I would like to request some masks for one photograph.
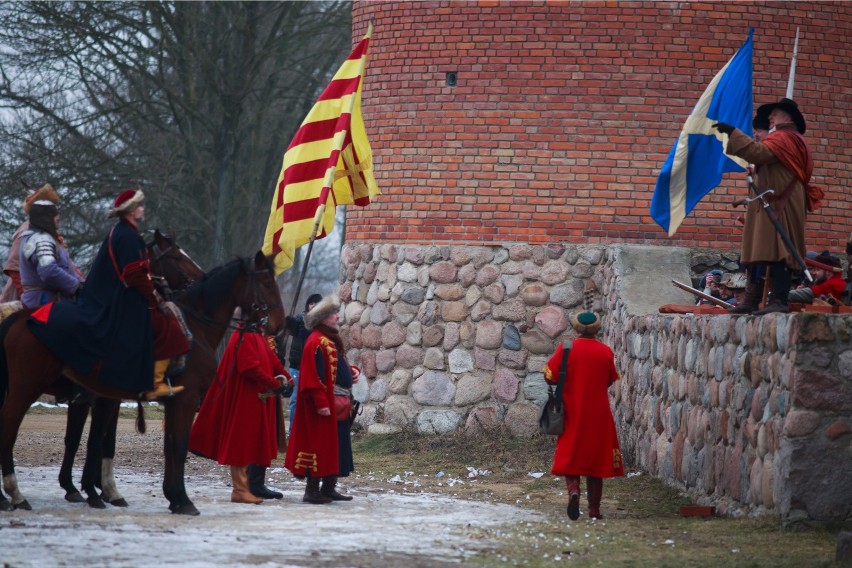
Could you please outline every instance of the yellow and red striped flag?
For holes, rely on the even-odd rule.
[[[309,242],[314,238],[323,238],[332,232],[337,205],[355,204],[361,206],[368,205],[372,197],[380,193],[372,172],[372,156],[361,112],[361,93],[369,43],[373,28],[371,21],[366,35],[355,47],[306,117],[287,149],[273,198],[262,250],[266,255],[274,255],[276,276],[291,267],[294,260],[295,249]]]

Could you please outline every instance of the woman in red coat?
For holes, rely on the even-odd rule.
[[[289,375],[267,341],[262,328],[241,325],[231,336],[218,367],[216,377],[205,397],[191,431],[190,450],[194,453],[212,459],[223,465],[230,465],[233,485],[231,502],[259,504],[263,499],[252,494],[248,488],[247,467],[253,463],[267,468],[277,455],[277,423],[275,398],[284,388],[282,383],[289,382]]]
[[[617,434],[609,403],[608,387],[620,377],[616,371],[612,349],[594,338],[601,326],[599,318],[591,312],[583,312],[571,318],[572,327],[581,335],[570,346],[563,395],[565,414],[565,429],[558,438],[551,474],[565,476],[569,495],[568,516],[573,520],[579,519],[579,494],[580,476],[586,476],[590,518],[601,518],[600,507],[602,492],[602,478],[624,476],[623,466]],[[544,368],[545,379],[550,383],[557,383],[564,349],[561,344]]]

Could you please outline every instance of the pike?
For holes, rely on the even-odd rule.
[[[677,287],[715,305],[726,309],[731,307],[731,304],[691,287],[676,280],[672,279],[672,283]]]

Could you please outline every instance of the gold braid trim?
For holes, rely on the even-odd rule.
[[[316,453],[311,453],[299,452],[295,461],[295,468],[303,468],[307,471],[308,470],[315,472],[317,471],[317,457]]]
[[[327,393],[329,388],[333,389],[336,382],[338,362],[337,348],[332,340],[324,336],[320,337],[320,346],[323,350],[330,365],[331,380],[329,385],[326,385]]]

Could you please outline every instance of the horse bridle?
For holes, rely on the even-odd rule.
[[[267,273],[272,273],[274,279],[274,273],[271,268],[257,269],[251,266],[252,259],[244,259],[243,264],[250,281],[246,289],[244,300],[241,305],[250,305],[249,314],[235,320],[247,331],[252,332],[257,332],[268,327],[269,320],[269,316],[273,308],[284,308],[282,303],[270,305],[263,300],[260,291],[260,282],[258,276]],[[250,303],[247,295],[252,294]]]
[[[166,249],[161,249],[156,241],[152,243],[151,250],[154,257],[150,259],[152,264],[156,263],[160,273],[165,274],[163,258],[174,260],[169,256],[173,251],[177,251],[180,256],[194,263],[194,261],[180,249],[177,245],[167,238],[169,245]],[[181,279],[181,283],[179,287],[169,287],[174,294],[179,294],[185,291],[196,283],[196,279],[190,276],[181,268],[179,263],[175,262],[173,269],[177,272]]]

